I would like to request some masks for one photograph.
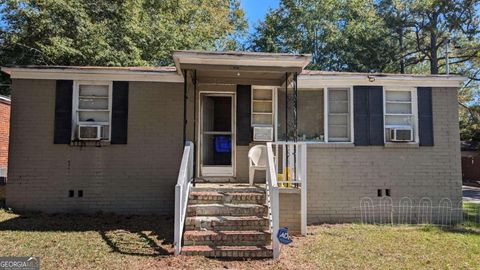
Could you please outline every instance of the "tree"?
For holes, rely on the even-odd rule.
[[[256,33],[252,36],[250,48],[256,51],[285,52],[311,53],[313,61],[310,68],[330,70],[360,71],[381,70],[388,70],[389,64],[395,56],[390,39],[383,38],[387,35],[385,24],[376,12],[373,0],[329,1],[299,0],[282,0],[278,8],[269,12],[266,17],[264,22],[256,26]]]
[[[463,75],[469,78],[459,92],[462,138],[480,138],[479,130],[480,124],[480,92],[479,88],[480,74],[480,35],[479,0],[346,0],[335,1],[325,0],[318,1],[308,0],[282,0],[278,8],[270,11],[266,16],[264,22],[256,26],[256,32],[252,35],[250,49],[258,51],[312,53],[313,62],[310,68],[340,71],[367,71],[374,70],[383,72],[418,73],[442,74],[446,72],[446,48],[450,59],[450,73]]]
[[[171,63],[170,54],[173,49],[222,49],[232,35],[245,31],[246,25],[243,12],[240,8],[237,0],[197,0],[193,1],[181,0],[127,0],[123,1],[109,0],[86,0],[78,1],[56,0],[37,1],[19,0],[6,0],[0,12],[7,25],[2,27],[1,40],[2,51],[0,55],[2,64],[56,64],[79,65],[106,65],[110,66],[127,65],[154,65]]]
[[[171,54],[172,50],[189,49],[218,50],[234,48],[237,44],[235,39],[246,31],[246,21],[238,0],[83,0],[79,1],[57,0],[34,1],[28,0],[4,0],[0,6],[0,15],[4,24],[0,26],[0,65],[26,65],[30,64],[53,65],[91,65],[114,66],[168,65],[172,63]]]

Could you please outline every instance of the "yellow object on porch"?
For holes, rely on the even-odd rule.
[[[286,167],[284,173],[280,174],[279,173],[277,177],[279,181],[279,186],[282,187],[290,187],[292,186],[290,182],[291,182],[292,178],[291,171],[289,167]],[[286,175],[288,177],[283,177]]]

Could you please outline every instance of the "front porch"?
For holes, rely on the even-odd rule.
[[[254,145],[263,145],[267,142],[286,141],[297,141],[297,76],[309,62],[310,56],[304,55],[250,53],[230,53],[181,51],[173,53],[177,69],[184,78],[184,141],[192,141],[196,147],[194,155],[194,170],[195,178],[204,182],[221,182],[244,183],[248,182],[248,152]],[[256,183],[265,183],[265,173],[259,171],[256,175]],[[279,88],[283,89],[282,97],[278,97]]]
[[[280,227],[290,227],[290,232],[306,234],[306,144],[297,143],[297,77],[309,61],[309,56],[300,55],[233,53],[175,52],[174,57],[178,69],[184,77],[184,133],[185,149],[176,190],[175,246],[176,253],[195,254],[218,257],[279,257],[280,245],[277,235]],[[255,145],[265,145],[266,170],[255,175],[255,187],[244,184],[249,181],[248,151]],[[282,111],[278,109],[278,88],[284,89]]]

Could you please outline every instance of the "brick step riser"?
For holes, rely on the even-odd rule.
[[[222,198],[213,198],[215,199],[209,198],[190,198],[188,202],[190,205],[201,204],[222,204],[226,203],[235,204],[256,204],[261,205],[265,204],[265,199],[263,198],[258,199],[254,198],[249,198],[245,199],[241,198],[226,199]]]
[[[218,225],[214,226],[203,224],[205,225],[200,226],[190,225],[185,225],[185,230],[204,230],[204,229],[216,231],[237,231],[242,230],[240,231],[253,230],[259,230],[259,231],[267,229],[267,226],[263,225]]]
[[[265,189],[252,187],[237,188],[231,189],[233,188],[208,188],[196,187],[192,187],[191,192],[209,192],[228,193],[252,193],[265,194]]]
[[[212,207],[210,208],[204,207],[192,208],[188,207],[187,212],[187,217],[202,216],[253,216],[262,217],[267,215],[267,211],[264,207],[254,208],[216,208]]]
[[[207,192],[192,192],[189,196],[189,202],[196,202],[200,201],[213,202],[220,202],[224,203],[235,202],[244,202],[246,203],[251,202],[257,204],[265,204],[266,200],[265,194],[255,193],[229,193]]]
[[[272,250],[250,251],[223,251],[217,250],[219,251],[213,250],[215,251],[182,251],[182,254],[189,256],[203,256],[213,258],[272,258],[273,256],[273,252]]]
[[[205,240],[184,240],[184,246],[206,245],[213,246],[227,246],[231,245],[240,246],[259,246],[270,245],[271,241],[270,239],[260,239],[258,240]]]

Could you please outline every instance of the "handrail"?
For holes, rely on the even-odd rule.
[[[280,244],[277,235],[279,228],[279,199],[278,182],[272,147],[272,143],[267,143],[267,171],[266,176],[268,215],[269,213],[269,222],[272,241],[273,255],[274,259],[278,258],[280,254]]]
[[[181,251],[181,246],[185,219],[189,193],[191,185],[191,182],[194,176],[193,167],[193,161],[194,146],[193,142],[187,141],[184,148],[180,169],[176,186],[175,187],[175,202],[174,233],[174,239],[175,255],[179,255]]]
[[[269,142],[267,145],[267,171],[266,176],[268,215],[270,224],[270,228],[274,258],[278,258],[280,253],[280,244],[277,237],[279,226],[279,216],[280,212],[279,197],[279,192],[280,188],[293,188],[300,189],[301,199],[301,231],[302,235],[307,235],[307,144],[300,142]],[[278,174],[281,170],[283,176],[280,182],[278,179]],[[280,154],[282,159],[280,162]],[[273,149],[275,146],[275,152]]]

